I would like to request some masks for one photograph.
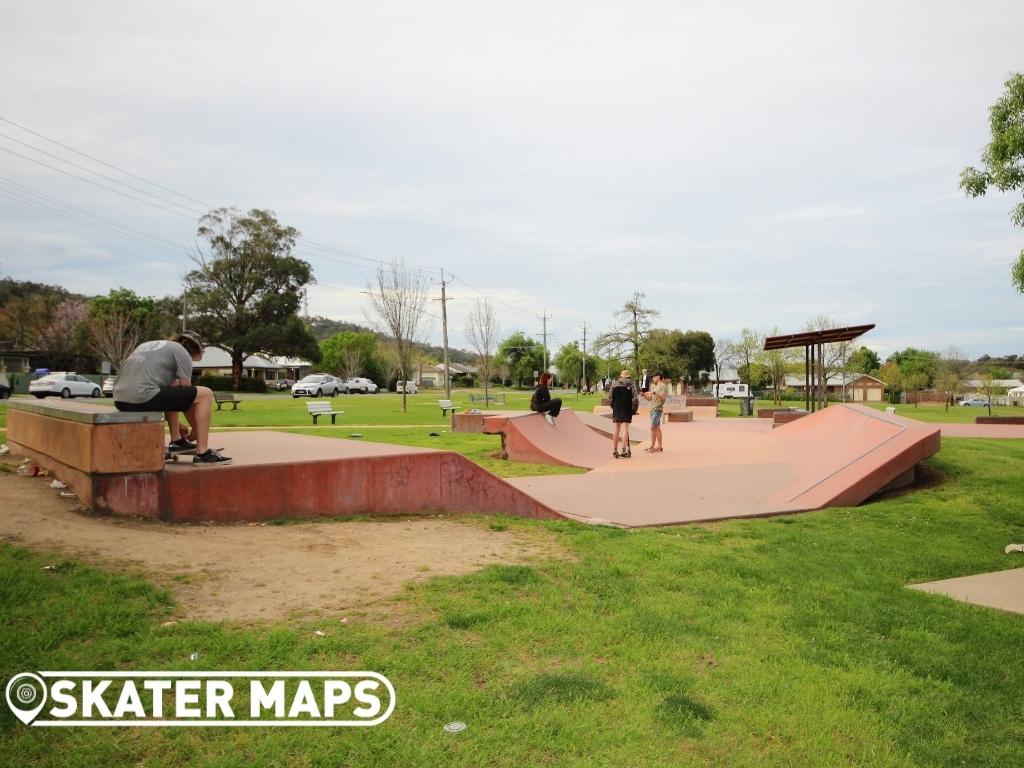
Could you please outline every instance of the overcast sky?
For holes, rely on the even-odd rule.
[[[987,112],[1011,72],[1024,71],[1024,2],[564,2],[89,2],[5,3],[0,31],[0,116],[191,198],[154,188],[0,121],[0,192],[0,274],[97,294],[122,285],[151,296],[178,292],[200,211],[208,205],[268,208],[310,240],[355,255],[322,259],[303,246],[320,285],[310,291],[310,312],[361,322],[372,261],[400,257],[440,278],[440,266],[455,275],[450,310],[452,344],[464,346],[464,315],[481,294],[494,298],[503,330],[539,334],[545,309],[553,346],[604,330],[635,289],[663,314],[658,325],[736,337],[741,327],[798,332],[809,317],[823,312],[845,323],[878,323],[863,341],[884,354],[908,344],[939,350],[955,344],[968,354],[1024,353],[1024,297],[1012,290],[1009,271],[1024,241],[1009,219],[1012,196],[969,200],[956,188],[960,170],[977,161],[988,136]],[[54,203],[26,188],[164,240],[161,250],[125,240],[54,213]],[[18,153],[138,197],[142,195],[18,144],[12,138],[166,198],[160,210],[10,154]]]

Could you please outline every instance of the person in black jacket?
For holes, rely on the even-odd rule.
[[[629,435],[629,425],[639,402],[639,396],[629,370],[623,370],[618,380],[612,384],[610,395],[610,402],[615,430],[613,440],[613,458],[621,457],[629,458],[631,454]],[[623,451],[619,452],[620,433],[622,433]]]
[[[548,385],[552,377],[550,373],[544,372],[540,377],[538,385],[531,399],[530,407],[532,411],[544,413],[546,419],[550,425],[555,426],[555,420],[559,414],[562,406],[562,400],[559,398],[552,398],[548,389]]]

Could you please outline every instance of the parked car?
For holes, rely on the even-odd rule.
[[[360,393],[364,394],[373,393],[377,393],[379,388],[376,383],[366,378],[358,377],[348,378],[346,382],[349,393]]]
[[[10,397],[12,393],[12,388],[6,374],[0,373],[0,400],[6,399]]]
[[[104,379],[102,383],[102,393],[104,397],[113,397],[113,390],[118,376],[112,376]]]
[[[288,390],[292,387],[295,382],[293,379],[286,378],[282,378],[276,380],[274,384],[274,388],[278,391]]]
[[[415,382],[411,381],[406,381],[404,382],[400,381],[396,383],[396,392],[411,395],[417,394],[418,388]]]
[[[100,386],[86,378],[77,374],[69,372],[53,372],[29,383],[29,393],[40,399],[50,396],[58,396],[65,399],[77,397],[90,397],[99,398],[101,394]]]
[[[294,399],[303,396],[321,397],[326,395],[332,397],[349,391],[346,384],[335,376],[324,374],[312,374],[305,377],[291,387],[291,392]]]
[[[960,402],[960,406],[965,407],[989,407],[989,402],[987,398],[983,396],[974,395],[966,398]]]

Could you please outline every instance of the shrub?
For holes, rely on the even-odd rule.
[[[215,391],[233,391],[231,376],[211,375],[202,375],[198,381],[198,385],[208,387]],[[242,377],[238,392],[265,393],[267,389],[266,381],[260,378],[256,378]]]

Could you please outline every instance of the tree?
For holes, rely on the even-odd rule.
[[[821,348],[821,369],[819,374],[825,385],[819,394],[821,407],[827,406],[827,383],[830,377],[846,369],[851,345],[850,341],[824,343]],[[842,327],[842,323],[831,317],[824,314],[820,314],[808,320],[805,326],[805,331],[824,331]]]
[[[995,378],[991,372],[986,372],[981,378],[981,384],[979,392],[984,395],[987,401],[988,416],[992,416],[992,403],[996,395],[1005,394],[1005,389],[1001,387],[997,386]]]
[[[991,141],[982,152],[981,159],[982,168],[966,167],[960,177],[960,187],[970,198],[984,196],[991,188],[1001,192],[1024,191],[1024,73],[1014,73],[1005,83],[1005,90],[989,110]],[[1021,251],[1011,270],[1011,281],[1017,290],[1024,294],[1024,250]],[[1024,227],[1024,201],[1011,208],[1011,220],[1017,227]]]
[[[315,339],[298,316],[302,291],[313,279],[310,264],[291,255],[299,233],[295,228],[282,226],[271,211],[254,209],[244,216],[237,209],[219,208],[201,217],[197,235],[208,243],[209,254],[197,248],[193,258],[197,266],[186,277],[191,327],[201,333],[209,344],[223,348],[231,354],[233,387],[237,389],[240,384],[243,363],[250,355],[261,352],[277,355],[305,356],[318,361],[319,350]]]
[[[50,314],[49,320],[37,333],[36,344],[46,354],[47,368],[58,370],[73,370],[79,367],[78,363],[88,356],[89,336],[87,322],[87,302],[83,299],[69,297],[60,302]]]
[[[889,393],[889,402],[894,403],[896,396],[903,389],[903,376],[898,365],[894,362],[887,362],[879,368],[879,378],[884,382]]]
[[[574,341],[561,346],[553,361],[557,367],[562,384],[567,384],[573,381],[577,382],[578,391],[590,381],[596,379],[598,368],[601,361],[596,355],[587,354],[585,365],[582,351],[578,342]]]
[[[847,363],[847,370],[853,373],[866,374],[872,374],[877,371],[881,366],[881,362],[877,353],[865,346],[861,346],[849,356]]]
[[[720,338],[715,340],[714,353],[714,370],[716,383],[720,383],[723,369],[736,365],[738,355],[735,342],[728,339]]]
[[[955,366],[950,364],[947,360],[943,360],[940,365],[934,382],[937,388],[944,393],[945,410],[948,412],[949,407],[954,401],[955,395],[961,388],[961,378]]]
[[[794,348],[768,350],[762,353],[764,364],[770,375],[773,393],[773,403],[779,405],[782,401],[782,396],[786,386],[786,375],[793,371],[798,359],[798,350]],[[777,326],[772,329],[770,336],[782,335]]]
[[[939,353],[908,347],[906,349],[893,352],[886,361],[894,363],[899,367],[905,385],[909,381],[908,377],[918,374],[923,376],[924,380],[921,389],[932,385],[937,369],[939,360]],[[909,385],[905,388],[909,389]]]
[[[496,356],[496,360],[499,366],[504,366],[508,368],[509,376],[516,386],[522,386],[522,381],[528,381],[532,383],[534,372],[542,369],[544,357],[543,347],[540,343],[528,337],[521,331],[516,331],[500,343]]]
[[[465,330],[467,339],[475,350],[478,357],[480,374],[484,384],[486,405],[494,358],[494,353],[497,343],[500,326],[494,312],[493,305],[489,299],[478,300],[467,318]]]
[[[419,271],[410,270],[402,260],[395,260],[387,267],[382,266],[378,268],[375,282],[367,286],[371,307],[384,331],[388,333],[401,381],[410,380],[417,347],[429,333],[431,325],[425,308],[429,299],[429,279]],[[407,396],[403,385],[402,404],[403,412],[407,410]]]
[[[334,335],[320,342],[320,350],[323,369],[347,379],[353,377],[364,376],[373,380],[381,386],[386,386],[388,382],[379,359],[377,338],[373,333],[346,331]]]
[[[906,391],[915,394],[914,403],[915,408],[918,406],[920,398],[920,391],[929,386],[929,378],[928,374],[921,370],[915,370],[908,373],[904,373],[902,376],[903,385]]]
[[[621,318],[621,325],[600,335],[595,342],[595,349],[604,351],[608,354],[620,355],[626,350],[635,376],[639,371],[642,347],[652,329],[653,320],[660,316],[660,312],[643,305],[644,293],[636,292],[614,316]]]
[[[737,371],[742,381],[752,388],[756,385],[752,379],[755,371],[754,364],[760,365],[763,352],[764,339],[758,332],[745,327],[741,332],[740,340],[735,344],[734,351],[739,364]]]
[[[156,301],[150,297],[140,297],[129,288],[111,289],[106,296],[95,297],[88,302],[88,324],[91,335],[91,345],[96,354],[111,364],[115,370],[120,370],[122,363],[143,339],[156,337],[159,324],[156,315]]]

